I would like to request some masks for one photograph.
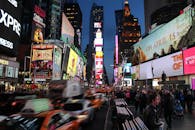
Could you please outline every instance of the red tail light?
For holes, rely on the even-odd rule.
[[[12,106],[16,106],[17,103],[16,102],[12,102],[11,106],[12,104]]]

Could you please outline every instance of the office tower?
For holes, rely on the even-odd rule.
[[[75,36],[74,37],[74,43],[76,47],[80,50],[81,50],[81,40],[82,24],[82,13],[80,7],[78,3],[65,3],[67,2],[61,4],[63,4],[63,11],[70,22],[74,29]]]

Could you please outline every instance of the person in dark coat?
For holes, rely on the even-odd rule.
[[[150,103],[146,108],[144,111],[143,115],[143,119],[145,124],[148,128],[150,130],[158,130],[163,129],[164,122],[160,121],[158,113],[158,109],[157,106],[159,105],[160,101],[160,95],[156,94],[158,93],[154,93],[150,95]]]
[[[193,98],[192,94],[190,90],[188,90],[186,98],[187,108],[188,112],[191,113],[192,113],[192,110]]]
[[[174,109],[174,98],[172,94],[169,90],[165,90],[164,101],[164,105],[163,103],[164,109],[164,114],[165,120],[169,128],[173,127],[171,126],[172,124],[172,116]]]

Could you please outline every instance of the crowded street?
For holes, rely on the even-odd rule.
[[[0,0],[0,130],[195,130],[195,13],[195,0],[77,0]]]

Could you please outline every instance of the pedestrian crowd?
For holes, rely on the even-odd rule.
[[[135,105],[135,113],[140,116],[141,116],[144,122],[149,129],[150,130],[163,130],[166,125],[169,128],[173,127],[172,126],[172,119],[175,118],[181,118],[183,117],[185,112],[193,113],[192,112],[192,106],[194,97],[193,95],[193,91],[189,89],[167,89],[169,88],[159,90],[153,89],[148,89],[144,88],[142,89],[133,90],[129,89],[123,90],[124,89],[119,89],[115,91],[115,96],[118,98],[125,98],[127,103],[130,105]]]

